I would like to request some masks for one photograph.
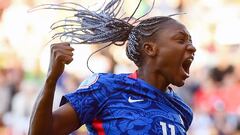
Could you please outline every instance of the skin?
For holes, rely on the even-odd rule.
[[[73,51],[74,49],[68,44],[70,43],[58,43],[51,45],[51,54],[49,68],[47,77],[43,88],[37,99],[35,104],[35,108],[33,110],[30,122],[29,135],[65,135],[70,133],[80,127],[80,126],[77,115],[73,109],[70,104],[66,104],[60,107],[60,108],[53,112],[52,111],[53,102],[55,89],[57,81],[63,72],[65,67],[65,64],[70,64],[73,60],[72,55],[73,57]]]
[[[189,33],[184,26],[176,21],[171,20],[162,25],[164,29],[159,30],[156,34],[157,38],[156,42],[145,42],[143,46],[144,63],[143,66],[139,67],[138,74],[139,78],[143,79],[150,84],[163,91],[167,89],[168,85],[171,84],[178,86],[182,86],[184,83],[184,81],[187,77],[182,70],[182,63],[185,59],[189,57],[193,57],[194,53],[196,50],[192,45],[191,38]],[[35,105],[30,122],[29,135],[66,135],[79,128],[80,126],[79,120],[73,108],[68,103],[62,106],[58,109],[52,113],[52,108],[55,89],[57,81],[64,70],[65,64],[70,64],[73,60],[73,48],[67,43],[56,43],[51,46],[51,55],[48,74],[43,88],[36,101]]]
[[[184,80],[189,76],[184,73],[182,67],[182,62],[187,58],[192,57],[193,59],[196,48],[192,44],[191,37],[185,26],[178,22],[174,20],[170,20],[161,25],[161,29],[154,35],[158,37],[157,38],[156,42],[146,42],[143,46],[144,57],[145,57],[143,66],[139,68],[138,72],[139,78],[144,80],[150,84],[163,91],[166,91],[168,86],[171,84],[178,86],[184,85]]]

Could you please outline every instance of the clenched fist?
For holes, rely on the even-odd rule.
[[[63,43],[56,43],[51,45],[51,50],[50,61],[48,73],[48,77],[51,77],[51,79],[55,79],[56,80],[60,77],[64,70],[65,64],[68,64],[72,62],[73,60],[73,50],[74,50],[70,45],[69,43],[65,42]]]

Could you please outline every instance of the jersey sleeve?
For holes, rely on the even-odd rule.
[[[92,122],[100,110],[100,109],[103,105],[104,102],[107,98],[107,90],[104,85],[103,82],[100,81],[101,76],[99,74],[95,74],[90,77],[82,82],[79,87],[75,92],[64,95],[61,101],[60,106],[68,102],[73,108],[77,114],[81,125],[84,124],[86,124]]]
[[[171,94],[169,94],[169,97],[171,98],[168,98],[171,103],[175,106],[175,109],[177,109],[181,116],[183,124],[184,124],[186,132],[188,130],[192,122],[193,118],[193,114],[192,109],[177,95],[172,89]]]

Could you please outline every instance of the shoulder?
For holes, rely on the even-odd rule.
[[[116,87],[117,83],[115,82],[123,81],[124,79],[128,74],[121,74],[105,73],[95,73],[93,74],[88,77],[83,81],[80,84],[78,88],[79,89],[83,90],[84,89],[94,89],[98,88],[103,87],[113,88]]]
[[[193,118],[193,112],[189,105],[186,104],[181,97],[179,97],[172,89],[170,93],[171,97],[171,101],[174,105],[178,111],[179,111],[183,121],[184,125],[186,129],[187,131],[192,122]]]
[[[99,74],[95,73],[93,74],[85,79],[85,80],[82,81],[79,86],[78,89],[86,89],[95,84],[96,84],[96,83],[99,79]]]

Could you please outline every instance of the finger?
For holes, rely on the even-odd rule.
[[[66,64],[70,64],[73,60],[72,56],[71,58],[68,58],[65,63]]]
[[[73,56],[73,51],[63,49],[63,48],[56,47],[52,47],[51,53],[51,57],[55,59],[57,59],[57,57],[59,57],[61,55],[66,55]]]
[[[57,58],[56,58],[58,63],[64,64],[68,64],[72,62],[73,58],[73,57],[68,55],[58,54]]]
[[[61,44],[63,45],[59,45],[59,49],[60,48],[67,50],[73,51],[74,49],[74,48],[67,44]]]
[[[55,43],[51,45],[51,50],[60,49],[68,50],[72,51],[75,49],[71,47],[69,43],[65,42],[63,43]]]
[[[73,51],[66,50],[60,49],[55,50],[58,52],[56,53],[59,53],[63,55],[66,55],[73,56]]]
[[[65,56],[64,59],[64,64],[70,64],[73,60],[73,58],[68,56]]]
[[[58,43],[53,43],[52,46],[57,46],[61,45],[70,46],[70,43],[66,42],[62,42]]]

